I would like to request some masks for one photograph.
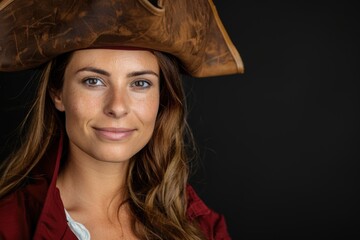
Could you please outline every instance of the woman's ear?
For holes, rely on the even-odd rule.
[[[53,90],[55,91],[50,91],[50,95],[53,102],[57,110],[61,111],[62,112],[66,111],[65,110],[65,109],[62,98],[62,93],[61,91],[57,91]]]

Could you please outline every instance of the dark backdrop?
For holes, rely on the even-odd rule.
[[[210,207],[225,215],[232,239],[353,239],[360,236],[359,203],[360,166],[358,145],[359,139],[359,34],[360,28],[358,23],[360,16],[356,7],[348,1],[297,2],[275,1],[226,1],[214,0],[221,18],[244,61],[246,70],[243,75],[184,80],[188,96],[189,120],[199,147],[199,163],[191,181],[199,194]],[[0,74],[1,142],[1,157],[8,154],[16,126],[24,116],[25,103],[32,98],[32,85],[26,78],[31,72],[15,74]]]

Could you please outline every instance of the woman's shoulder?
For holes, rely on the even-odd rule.
[[[203,232],[209,239],[226,240],[230,240],[231,238],[228,233],[227,227],[225,219],[223,215],[218,213],[207,206],[204,202],[198,195],[192,186],[188,185],[186,190],[187,192],[188,205],[187,208],[187,215],[190,220],[198,221],[200,228]]]
[[[46,182],[41,180],[31,184],[27,184],[6,195],[0,199],[0,239],[29,239],[36,226],[37,220],[41,212],[42,207],[46,192]]]

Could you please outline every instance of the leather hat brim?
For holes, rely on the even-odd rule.
[[[223,25],[212,0],[159,0],[156,6],[148,0],[115,0],[111,1],[97,0],[90,1],[82,0],[3,0],[0,4],[0,71],[19,71],[37,67],[63,53],[80,49],[95,48],[107,48],[124,46],[152,49],[169,53],[177,57],[186,72],[190,75],[196,77],[216,76],[242,73],[244,69],[242,59],[227,33]]]

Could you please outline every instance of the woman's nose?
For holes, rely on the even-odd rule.
[[[128,96],[125,90],[117,89],[113,89],[107,93],[106,102],[104,109],[104,113],[108,116],[114,118],[120,118],[128,114],[129,109],[128,107],[128,103],[129,101]]]

